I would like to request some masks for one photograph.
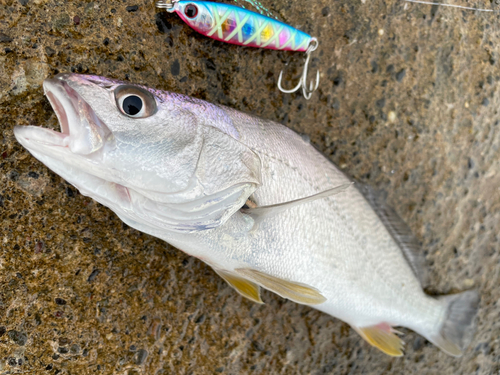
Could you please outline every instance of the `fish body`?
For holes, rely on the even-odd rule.
[[[402,355],[402,344],[392,327],[405,326],[419,333],[451,355],[459,356],[471,340],[478,299],[475,291],[436,298],[426,295],[421,288],[424,274],[416,240],[397,216],[372,190],[353,182],[300,136],[282,125],[189,97],[94,76],[59,75],[44,84],[45,91],[61,122],[61,132],[35,127],[15,127],[15,135],[19,142],[48,167],[89,196],[110,208],[128,225],[165,241],[208,264],[243,296],[261,304],[260,288],[265,288],[293,301],[311,306],[348,323],[370,343],[390,355]]]
[[[282,22],[237,6],[207,1],[176,1],[168,11],[177,13],[185,23],[198,32],[213,39],[232,44],[251,47],[290,51],[306,51],[313,39],[310,35]]]

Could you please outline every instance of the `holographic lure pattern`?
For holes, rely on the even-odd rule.
[[[204,35],[223,42],[244,46],[291,51],[307,51],[313,37],[284,23],[263,15],[236,6],[206,1],[177,1],[169,11],[177,13],[191,28]]]

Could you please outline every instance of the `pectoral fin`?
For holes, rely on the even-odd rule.
[[[298,303],[310,305],[315,305],[320,304],[326,301],[325,297],[321,295],[319,291],[312,287],[305,284],[285,280],[251,269],[239,268],[241,269],[236,269],[239,275],[251,280],[265,288],[283,297]]]
[[[260,295],[260,287],[255,283],[244,278],[238,276],[233,273],[221,270],[213,270],[228,283],[232,287],[241,295],[256,303],[263,304]]]
[[[340,193],[344,191],[348,188],[352,186],[352,183],[347,183],[311,196],[306,197],[282,203],[264,206],[260,206],[252,208],[247,208],[241,209],[241,212],[252,216],[257,217],[261,220],[268,217],[273,216],[286,210],[299,205],[319,199],[335,195]]]
[[[386,354],[392,356],[403,356],[403,346],[404,342],[395,334],[396,330],[395,332],[388,323],[382,323],[377,325],[368,327],[361,328],[357,327],[353,327],[368,343],[374,346]]]

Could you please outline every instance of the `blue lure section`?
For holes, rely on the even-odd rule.
[[[237,6],[205,1],[179,1],[174,3],[167,11],[176,13],[191,27],[198,32],[211,38],[228,43],[244,46],[291,51],[307,51],[313,37],[284,23],[260,14]]]

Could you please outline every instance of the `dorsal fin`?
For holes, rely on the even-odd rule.
[[[242,208],[241,212],[252,216],[257,217],[261,220],[275,215],[293,207],[309,202],[315,201],[315,200],[335,195],[340,193],[344,191],[354,183],[347,183],[325,191],[306,197],[294,200],[276,204],[264,206],[258,206],[254,208]]]
[[[419,242],[413,234],[408,226],[391,207],[386,204],[385,200],[380,193],[374,191],[374,189],[366,185],[356,184],[359,191],[363,193],[365,197],[379,217],[393,238],[400,247],[402,252],[414,273],[423,287],[427,284],[427,271],[425,265],[425,258]]]

